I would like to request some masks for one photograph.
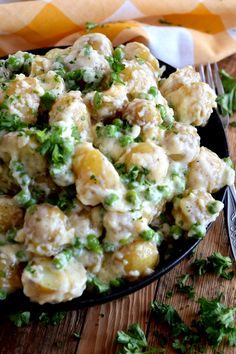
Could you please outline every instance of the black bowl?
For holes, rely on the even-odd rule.
[[[202,239],[196,239],[191,238],[183,240],[175,241],[174,249],[175,253],[166,260],[160,256],[160,262],[155,271],[150,275],[136,282],[127,282],[119,288],[115,289],[111,292],[99,294],[93,292],[85,291],[82,296],[67,302],[56,304],[49,304],[41,305],[31,302],[28,298],[23,295],[23,292],[17,292],[8,296],[6,300],[0,301],[0,313],[6,312],[10,312],[18,310],[43,311],[63,311],[79,309],[79,308],[92,306],[112,301],[135,292],[150,284],[168,272],[190,254]],[[225,133],[220,119],[216,111],[214,110],[206,126],[198,128],[198,132],[201,138],[201,144],[213,151],[221,158],[228,157],[229,153],[227,141]],[[161,61],[160,62],[160,66],[165,65],[166,69],[162,77],[167,77],[177,69]],[[225,196],[226,186],[218,192],[214,194],[215,198],[223,202]],[[42,55],[51,48],[45,48],[30,51],[33,53]],[[211,224],[209,224],[208,229],[210,228]]]

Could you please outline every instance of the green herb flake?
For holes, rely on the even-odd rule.
[[[89,57],[91,54],[93,49],[91,45],[87,44],[83,47],[83,51],[84,55]]]
[[[89,31],[95,29],[98,25],[98,24],[91,22],[86,22],[85,25],[86,30]]]
[[[78,340],[80,340],[81,336],[80,332],[74,332],[73,335],[74,338]]]
[[[48,92],[45,92],[43,96],[41,98],[41,106],[43,109],[44,110],[49,111],[51,108],[53,104],[56,100],[57,96],[52,92],[50,91],[46,91]]]
[[[231,259],[227,256],[223,256],[220,252],[215,252],[210,256],[206,258],[208,259],[199,258],[195,260],[192,264],[192,269],[193,267],[194,274],[199,276],[204,274],[207,273],[213,273],[227,280],[231,280],[234,276],[234,271],[229,271],[232,267],[232,263]]]
[[[65,164],[68,160],[68,158],[72,155],[73,149],[72,143],[69,138],[63,138],[63,128],[58,126],[54,126],[49,130],[37,130],[34,134],[36,138],[40,144],[38,150],[42,156],[47,155],[50,163],[54,165],[54,167],[58,166]]]
[[[192,266],[194,274],[195,275],[200,276],[206,273],[207,271],[207,260],[199,258],[200,259],[195,259],[193,263],[192,262]]]
[[[208,262],[208,266],[209,270],[216,274],[225,279],[230,280],[234,277],[234,272],[232,271],[228,272],[229,269],[232,268],[232,263],[231,259],[227,256],[223,256],[222,254],[218,252],[214,252],[212,255],[207,258]]]
[[[27,326],[29,324],[31,315],[29,311],[24,311],[26,312],[19,312],[14,314],[10,314],[9,317],[10,320],[15,326],[21,328],[19,327]]]
[[[224,94],[218,96],[216,101],[220,108],[223,115],[227,115],[232,116],[233,114],[236,110],[236,77],[234,77],[230,75],[224,70],[220,70],[220,75],[224,89]]]
[[[15,243],[15,239],[17,232],[18,231],[14,228],[10,229],[9,229],[6,234],[6,237],[7,241],[11,243]]]
[[[173,291],[170,290],[166,292],[166,298],[168,299],[172,297],[173,295]]]
[[[224,342],[232,346],[236,346],[236,327],[235,323],[234,316],[236,312],[236,307],[231,308],[227,308],[224,304],[220,302],[222,297],[222,293],[214,299],[210,300],[203,297],[198,299],[200,307],[198,319],[194,321],[192,325],[196,327],[206,338],[209,344],[215,347],[219,346],[220,344]]]
[[[178,276],[178,280],[176,284],[176,289],[177,287],[178,292],[185,294],[186,294],[189,299],[194,299],[195,293],[195,289],[194,291],[193,285],[188,285],[186,284],[189,279],[190,275],[188,274],[186,274],[179,277]]]
[[[115,83],[124,84],[120,77],[120,73],[125,69],[125,65],[122,62],[122,60],[124,56],[122,49],[119,47],[115,49],[114,54],[113,56],[106,57],[106,59],[108,62],[112,71],[111,74],[111,79],[110,86],[114,81]]]
[[[90,276],[92,277],[88,277],[87,284],[88,288],[91,289],[96,292],[100,294],[103,293],[108,292],[110,289],[110,285],[101,281],[100,279],[95,276]]]
[[[7,294],[6,290],[2,289],[0,289],[0,300],[5,300],[7,298]]]
[[[143,353],[148,354],[155,353],[159,353],[161,352],[159,348],[154,348],[150,346],[149,345],[146,338],[144,333],[139,324],[135,323],[131,325],[130,325],[127,332],[123,331],[118,331],[117,334],[116,340],[122,347],[119,353],[122,354],[128,353],[126,354],[138,353],[136,354]]]
[[[51,325],[56,326],[60,324],[64,319],[66,315],[66,312],[42,312],[39,317],[39,321],[46,325]]]
[[[21,121],[21,120],[18,116],[14,114],[10,114],[9,112],[5,111],[0,111],[0,131],[3,130],[8,131],[6,132],[20,131],[27,127],[27,124]]]

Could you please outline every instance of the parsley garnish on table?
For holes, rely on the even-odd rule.
[[[219,95],[217,98],[217,102],[221,109],[223,115],[229,114],[227,115],[232,116],[236,109],[236,77],[234,77],[230,75],[224,70],[220,70],[220,75],[224,89],[225,93],[223,95]]]
[[[213,347],[214,349],[223,343],[227,344],[231,346],[236,346],[236,326],[234,318],[234,314],[236,313],[236,307],[227,308],[225,304],[221,303],[222,294],[213,299],[209,300],[204,297],[198,299],[198,303],[200,308],[195,320],[193,320],[190,327],[187,326],[181,318],[175,308],[170,305],[161,303],[154,301],[151,306],[152,311],[157,320],[157,324],[162,323],[168,326],[170,339],[172,348],[176,350],[179,353],[199,353],[204,352],[207,346]]]
[[[234,271],[229,271],[232,267],[232,263],[231,259],[227,256],[223,256],[220,252],[213,252],[211,256],[207,257],[207,259],[200,258],[196,258],[194,262],[193,261],[192,266],[194,273],[194,275],[198,275],[198,276],[202,275],[206,273],[213,273],[224,279],[231,280],[234,276]]]
[[[64,318],[66,314],[66,312],[42,312],[40,316],[39,317],[39,321],[46,325],[51,325],[55,326],[60,324]]]
[[[162,353],[163,351],[162,349],[149,346],[145,335],[139,324],[135,323],[131,325],[130,326],[127,332],[123,331],[118,331],[116,340],[122,347],[118,354],[129,354],[136,353],[136,354],[140,353],[147,354]]]
[[[177,291],[181,293],[186,294],[189,299],[194,299],[195,294],[195,290],[194,289],[193,284],[187,284],[188,280],[189,282],[190,274],[185,274],[183,275],[178,277],[178,280],[176,284]]]
[[[31,315],[29,311],[24,311],[26,312],[19,312],[12,314],[9,315],[9,318],[10,320],[15,326],[21,328],[19,327],[27,326],[29,324]]]

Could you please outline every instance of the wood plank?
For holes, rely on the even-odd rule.
[[[157,302],[167,303],[173,306],[180,314],[183,320],[189,325],[194,318],[198,310],[198,305],[195,301],[200,297],[204,297],[211,299],[217,296],[222,291],[225,295],[224,302],[229,306],[235,306],[236,302],[236,284],[235,280],[230,281],[221,279],[213,275],[205,275],[197,279],[194,286],[196,293],[195,300],[190,300],[184,295],[177,292],[175,285],[178,276],[184,274],[191,272],[190,265],[196,257],[201,257],[205,258],[210,255],[215,251],[219,251],[224,255],[230,255],[228,242],[223,219],[223,215],[222,213],[203,241],[199,245],[195,256],[189,260],[185,260],[160,280],[158,292],[156,298]],[[150,343],[154,346],[158,344],[157,337],[153,334],[158,327],[162,329],[160,331],[166,332],[164,328],[157,326],[157,323],[153,315],[150,320],[150,327],[148,339]],[[235,353],[235,348],[223,347],[223,353],[231,354]],[[173,296],[169,299],[165,298],[168,290],[173,291]],[[169,345],[167,350],[168,354],[175,353]],[[206,352],[211,354],[211,351]]]
[[[156,287],[156,281],[149,286],[131,295],[109,303],[89,309],[87,315],[80,343],[76,353],[79,354],[107,354],[116,353],[117,349],[117,346],[115,342],[116,334],[118,330],[127,330],[131,323],[139,323],[143,330],[146,331],[149,314],[150,303],[153,299]]]
[[[83,309],[84,310],[72,311],[68,312],[62,322],[58,326],[46,325],[33,320],[33,323],[27,327],[17,328],[7,320],[0,324],[0,353],[3,354],[37,354],[70,354],[74,354],[78,345],[78,341],[73,336],[73,332],[81,332],[84,322],[86,316],[87,310]]]

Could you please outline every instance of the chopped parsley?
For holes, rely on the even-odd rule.
[[[51,108],[53,104],[56,100],[57,96],[52,92],[50,91],[46,91],[48,92],[45,92],[43,96],[41,98],[41,108],[42,106],[43,110],[45,110],[49,111]]]
[[[222,294],[221,294],[214,299],[210,300],[203,297],[198,299],[198,303],[200,306],[198,317],[193,323],[192,325],[198,329],[199,333],[202,333],[205,337],[207,341],[211,346],[215,347],[219,346],[223,341],[231,346],[236,346],[236,326],[234,316],[236,312],[236,307],[228,308],[221,302]]]
[[[63,128],[59,126],[54,126],[49,130],[39,130],[34,133],[36,138],[40,144],[38,150],[43,156],[47,155],[49,162],[55,166],[59,166],[65,164],[72,154],[73,150],[73,145],[71,139],[63,137]]]
[[[117,47],[114,51],[114,52],[113,56],[106,57],[112,71],[111,74],[111,80],[110,85],[113,83],[117,83],[124,84],[124,82],[120,77],[120,73],[125,69],[125,65],[122,62],[123,57],[124,59],[124,53],[122,49],[123,48]]]
[[[15,243],[15,239],[17,232],[18,231],[14,228],[10,229],[9,229],[6,234],[6,237],[7,241],[11,243]]]
[[[145,185],[150,185],[151,183],[152,182],[147,179],[147,175],[148,175],[150,171],[148,169],[134,165],[127,169],[126,165],[122,163],[118,163],[114,165],[117,171],[123,180],[127,185],[128,189],[135,189],[136,185],[136,184]]]
[[[7,294],[6,290],[2,289],[0,289],[0,300],[5,300],[7,298]]]
[[[47,325],[51,325],[55,326],[60,324],[63,320],[65,318],[66,312],[42,312],[39,317],[39,319],[43,324]]]
[[[90,289],[95,292],[100,294],[106,292],[108,292],[110,289],[110,285],[101,281],[100,279],[93,275],[89,275],[88,278],[87,283],[88,289]]]
[[[71,185],[67,187],[64,187],[62,191],[58,194],[54,196],[50,196],[47,200],[50,204],[56,205],[63,211],[69,212],[74,208],[76,201],[76,190],[75,185]]]
[[[0,112],[0,131],[3,130],[7,131],[8,132],[19,131],[27,127],[27,124],[21,121],[21,120],[17,115],[9,113],[9,112],[3,110],[1,111]]]
[[[89,31],[96,28],[98,25],[96,23],[90,22],[86,22],[85,25],[86,30]]]
[[[121,343],[121,349],[118,354],[130,354],[135,353],[139,354],[143,353],[147,354],[156,353],[160,353],[160,349],[149,346],[145,335],[139,324],[135,323],[131,325],[130,326],[127,332],[123,331],[118,331],[117,334],[116,340],[120,345]]]
[[[195,260],[192,264],[192,267],[195,275],[202,275],[208,272],[209,273],[213,273],[225,279],[230,280],[235,276],[234,271],[229,271],[232,267],[232,263],[231,259],[227,256],[223,256],[220,252],[214,252],[213,254],[205,259],[200,258]]]
[[[14,314],[10,314],[9,317],[10,321],[17,327],[21,327],[26,326],[29,324],[31,315],[29,311],[24,311],[26,312],[19,312]]]
[[[178,280],[176,284],[176,289],[177,287],[178,292],[185,294],[186,294],[189,299],[194,299],[195,295],[195,291],[192,284],[190,285],[185,284],[187,283],[190,277],[190,275],[188,274],[186,274],[179,277],[178,276]]]
[[[112,138],[117,137],[120,129],[115,125],[113,124],[109,124],[104,126],[102,125],[97,125],[96,128],[96,134],[98,138],[102,137],[107,138]]]
[[[236,110],[236,77],[234,77],[230,75],[224,70],[220,70],[220,75],[224,89],[225,94],[217,96],[217,103],[219,106],[223,115],[227,115],[232,116],[233,114]]]

